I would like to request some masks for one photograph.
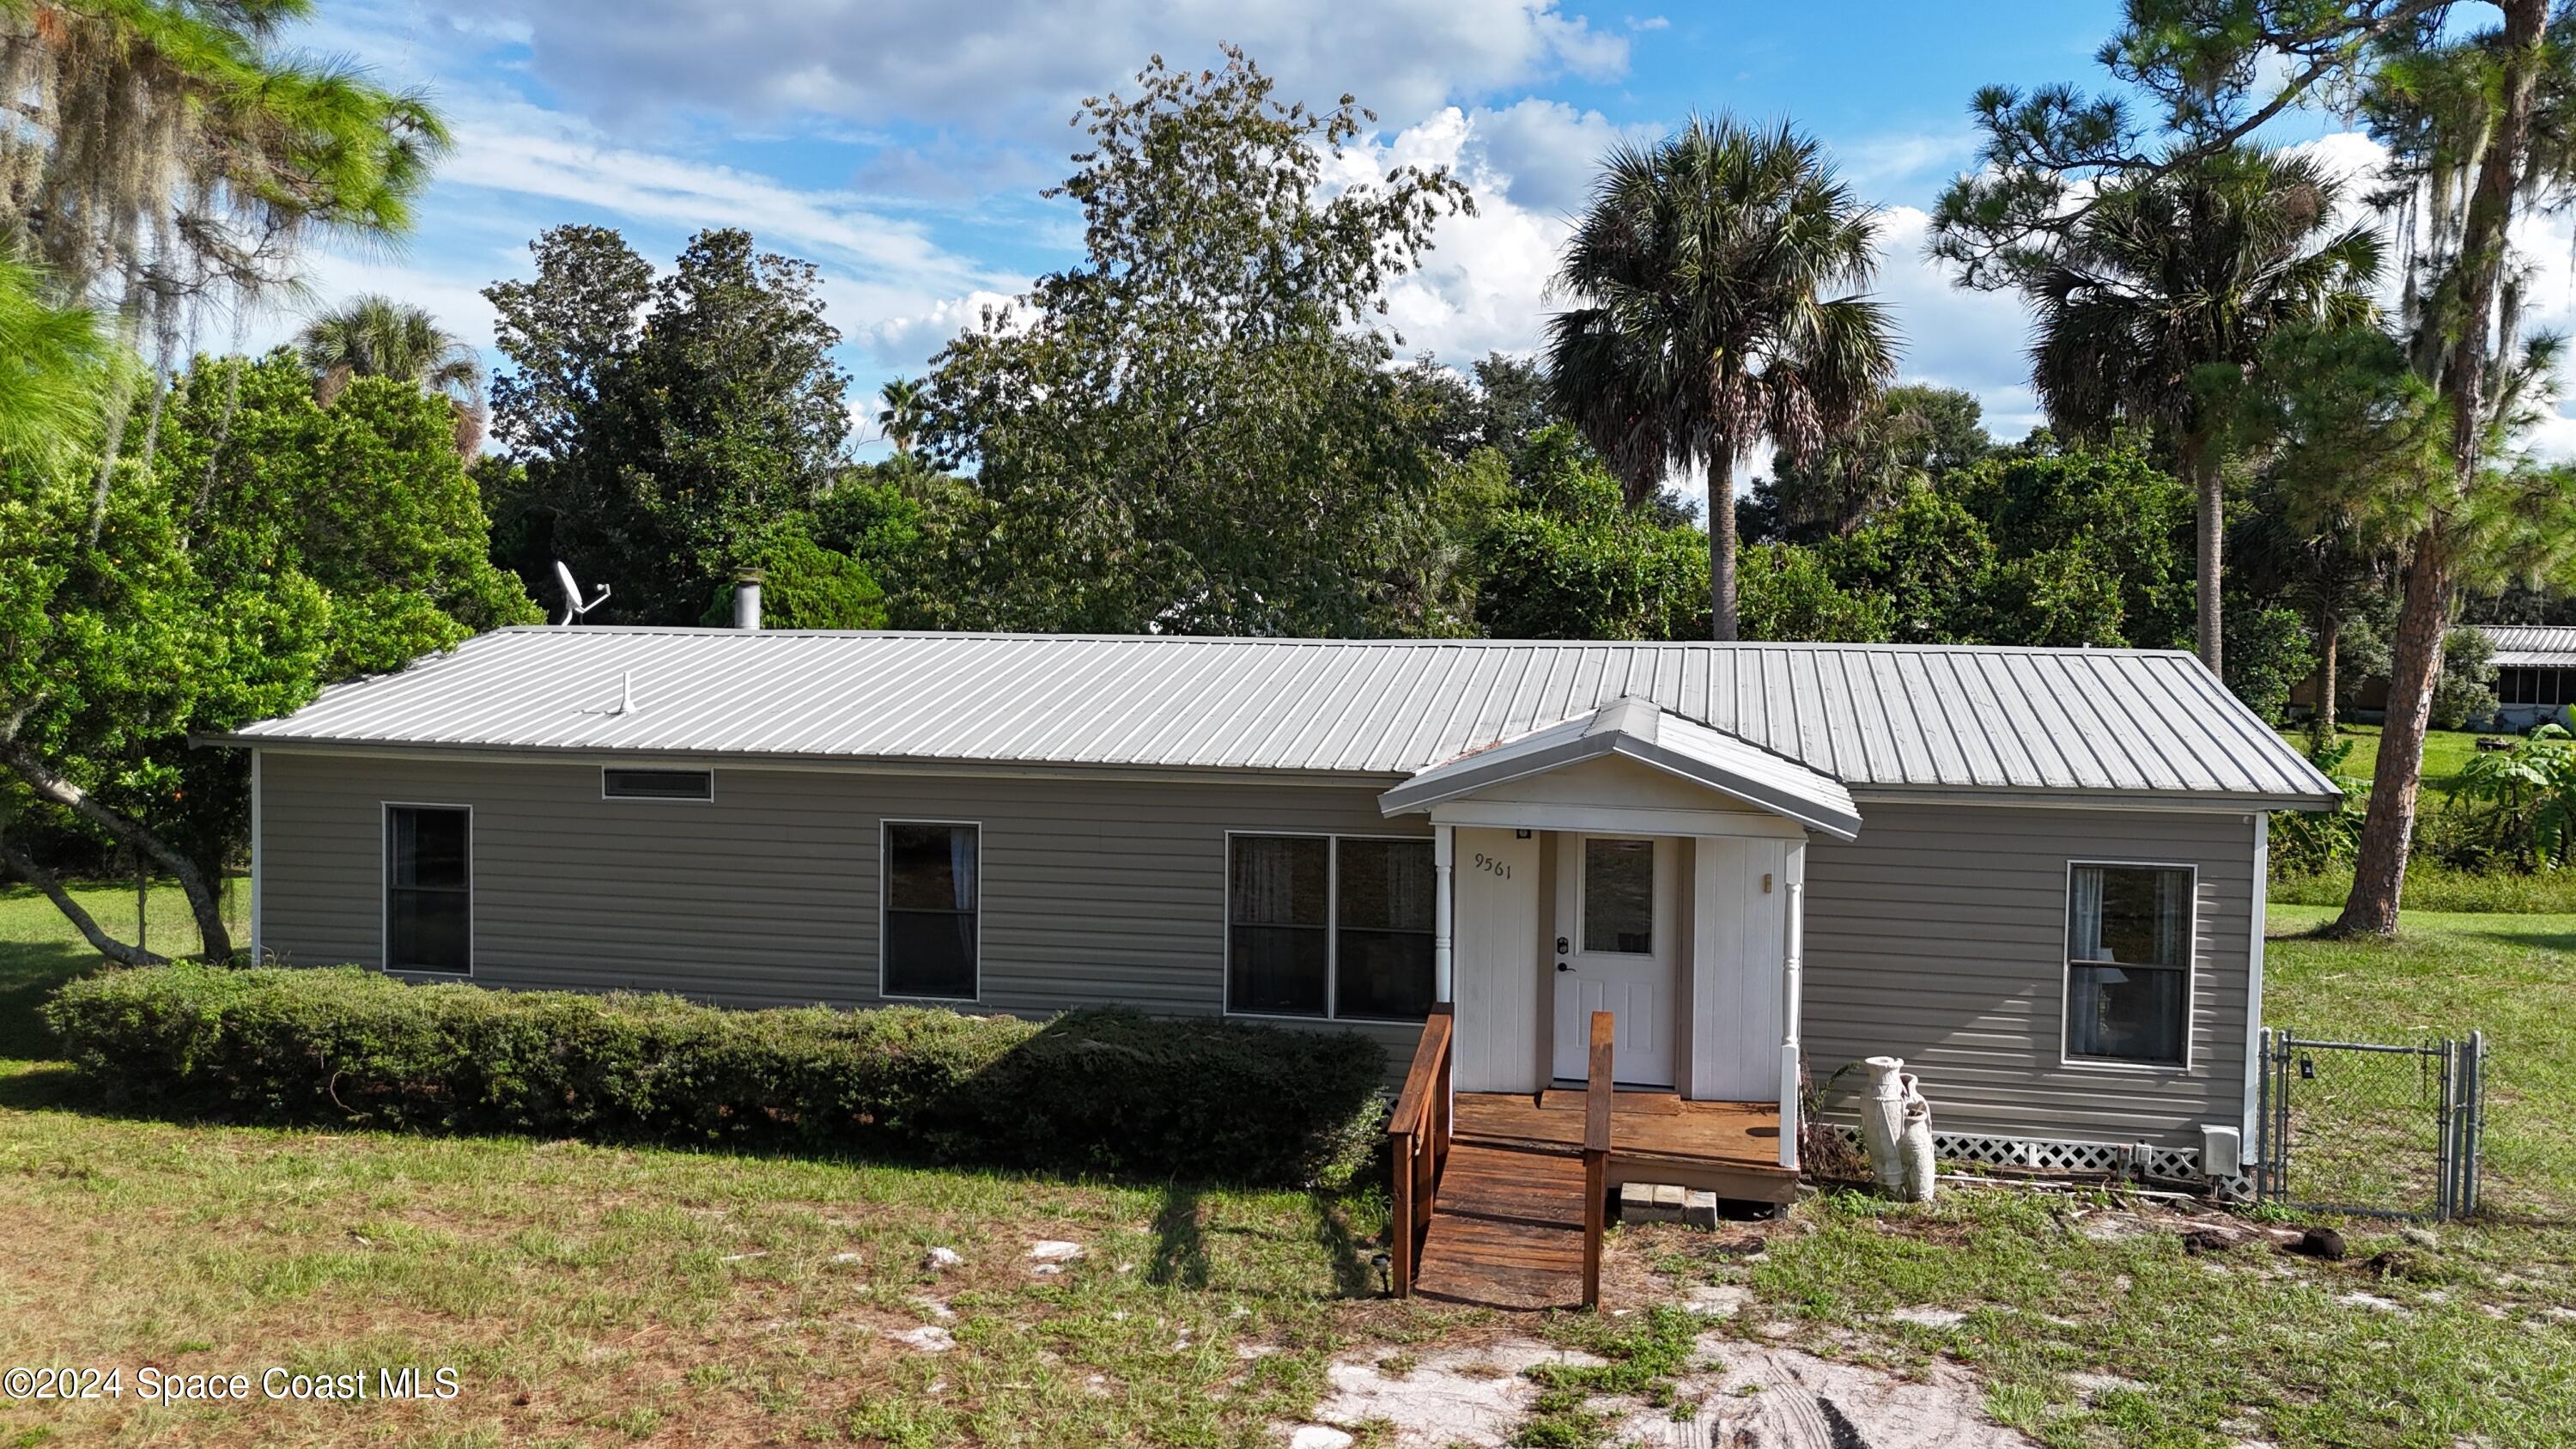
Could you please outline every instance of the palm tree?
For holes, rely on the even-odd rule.
[[[1722,117],[1692,120],[1683,131],[1652,146],[1623,145],[1610,153],[1566,250],[1555,286],[1581,304],[1551,320],[1549,364],[1551,398],[1621,474],[1632,503],[1650,497],[1671,466],[1703,465],[1709,479],[1712,633],[1720,641],[1737,636],[1734,466],[1766,437],[1792,467],[1813,459],[1893,375],[1895,337],[1882,306],[1859,292],[1876,274],[1878,226],[1873,212],[1859,203],[1814,142],[1786,126],[1759,132]]]
[[[475,349],[443,329],[426,310],[379,295],[362,295],[310,320],[298,337],[305,364],[313,374],[316,399],[328,407],[356,376],[375,376],[410,382],[449,400],[456,413],[456,445],[460,455],[471,459],[480,448],[484,428],[483,369]]]
[[[884,384],[878,394],[882,406],[875,418],[887,438],[895,444],[898,454],[908,458],[922,425],[927,399],[927,387],[919,380],[899,377]]]
[[[2378,235],[2365,225],[2337,226],[2338,184],[2325,170],[2303,158],[2246,147],[2106,195],[2024,284],[2037,315],[2032,350],[2034,384],[2055,428],[2072,435],[2098,435],[2120,421],[2143,423],[2158,431],[2197,491],[2197,642],[2199,655],[2214,674],[2222,668],[2220,592],[2228,400],[2252,373],[2266,337],[2306,323],[2335,327],[2369,321],[2376,309],[2367,292],[2381,263]]]

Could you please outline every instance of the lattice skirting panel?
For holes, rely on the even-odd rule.
[[[1942,1160],[2055,1171],[2140,1175],[2170,1181],[2203,1180],[2200,1150],[2138,1144],[2022,1138],[1934,1131],[1935,1154]],[[2255,1192],[2250,1178],[2239,1175],[2210,1183],[2221,1198],[2250,1201]],[[1836,1123],[1836,1129],[1859,1150],[1863,1145],[1859,1127]]]

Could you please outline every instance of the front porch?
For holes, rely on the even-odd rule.
[[[1796,1195],[1799,1174],[1780,1145],[1782,1113],[1770,1102],[1692,1101],[1668,1091],[1614,1090],[1614,1017],[1597,1011],[1587,1021],[1587,1073],[1582,1090],[1454,1092],[1454,1015],[1444,1005],[1428,1019],[1389,1125],[1393,1177],[1390,1278],[1395,1294],[1507,1309],[1599,1306],[1602,1241],[1610,1196],[1628,1181],[1691,1187],[1734,1200],[1786,1204]]]
[[[1810,834],[1849,840],[1860,819],[1841,783],[1637,699],[1621,699],[1581,717],[1429,767],[1380,797],[1386,814],[1427,814],[1435,830],[1434,1005],[1391,1127],[1396,1154],[1395,1290],[1511,1307],[1598,1303],[1598,1234],[1608,1195],[1629,1181],[1711,1192],[1724,1199],[1777,1205],[1793,1199],[1799,1177],[1794,1124],[1800,1084],[1801,941],[1806,847]]]

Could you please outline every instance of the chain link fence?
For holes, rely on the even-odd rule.
[[[2255,1174],[2257,1192],[2266,1201],[2306,1210],[2444,1221],[2473,1213],[2479,1208],[2486,1049],[2482,1034],[2398,1044],[2304,1038],[2283,1027],[2263,1031],[2261,1046],[2261,1130]]]

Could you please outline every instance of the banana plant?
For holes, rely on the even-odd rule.
[[[2513,749],[2480,754],[2461,771],[2455,794],[2491,805],[2499,846],[2507,846],[2512,836],[2527,837],[2530,863],[2543,870],[2566,865],[2576,841],[2576,738],[2555,723],[2542,725]]]

